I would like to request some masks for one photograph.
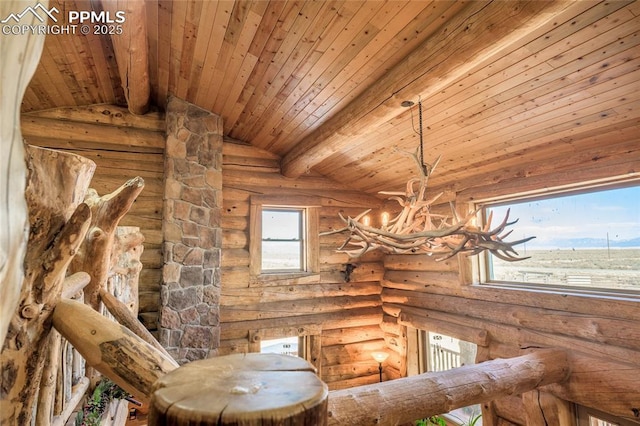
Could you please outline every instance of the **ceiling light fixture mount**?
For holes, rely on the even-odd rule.
[[[347,238],[337,250],[357,258],[372,250],[379,249],[387,253],[396,254],[424,253],[439,255],[438,261],[448,259],[459,253],[474,255],[486,251],[505,261],[517,261],[529,258],[519,256],[514,247],[536,237],[532,237],[510,242],[504,240],[512,231],[505,232],[506,228],[516,223],[517,219],[509,223],[509,210],[501,223],[496,228],[491,229],[492,215],[488,217],[486,227],[480,228],[472,224],[479,210],[468,213],[463,219],[459,217],[452,203],[450,203],[452,215],[448,216],[432,213],[431,207],[435,201],[441,197],[442,193],[428,198],[427,189],[428,179],[439,163],[440,157],[432,164],[424,163],[423,156],[422,102],[418,100],[419,114],[419,145],[416,153],[399,152],[412,158],[420,173],[418,177],[409,179],[404,192],[384,191],[379,192],[398,202],[402,210],[392,219],[383,219],[380,227],[372,227],[367,215],[372,209],[366,210],[354,218],[339,215],[347,226],[319,234],[328,235],[339,233],[348,233]],[[410,108],[414,102],[404,101],[401,105]]]

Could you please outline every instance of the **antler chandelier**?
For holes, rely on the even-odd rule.
[[[370,225],[366,219],[371,209],[365,211],[353,218],[338,214],[347,226],[319,234],[328,235],[339,233],[348,233],[347,238],[337,250],[357,258],[370,251],[379,249],[387,253],[403,254],[412,253],[423,253],[439,255],[438,261],[450,258],[459,253],[473,255],[486,251],[505,261],[515,261],[527,259],[529,257],[519,257],[513,246],[527,242],[535,237],[509,242],[504,240],[512,231],[505,232],[506,228],[516,223],[517,219],[509,223],[509,210],[498,227],[491,228],[492,215],[490,214],[484,227],[480,228],[472,224],[478,210],[471,212],[465,218],[460,218],[452,206],[452,217],[431,213],[431,206],[442,194],[442,192],[428,199],[427,190],[428,179],[440,160],[439,156],[433,164],[424,163],[423,157],[422,106],[419,100],[419,130],[420,144],[415,154],[399,151],[415,160],[419,173],[419,177],[409,179],[404,192],[391,192],[383,191],[379,194],[391,195],[389,199],[397,201],[401,207],[401,211],[392,219],[388,220],[383,219],[381,227],[377,228]],[[403,106],[412,106],[414,102],[403,102]]]

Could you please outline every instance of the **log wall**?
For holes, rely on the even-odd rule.
[[[385,348],[383,333],[379,325],[381,321],[380,282],[383,276],[381,254],[369,254],[359,260],[349,282],[345,282],[344,271],[349,256],[334,252],[343,240],[340,235],[320,237],[320,275],[316,282],[294,284],[288,281],[257,283],[250,278],[249,251],[250,197],[256,195],[288,197],[311,196],[320,201],[319,222],[320,232],[342,227],[338,212],[354,216],[373,205],[380,204],[378,200],[353,191],[344,186],[312,174],[296,179],[288,179],[279,174],[279,157],[253,147],[226,142],[223,149],[223,227],[221,319],[220,355],[259,351],[260,339],[276,338],[288,335],[320,335],[322,349],[320,366],[322,379],[326,381],[331,389],[378,382],[378,366],[371,356],[371,352]]]
[[[23,114],[21,122],[24,139],[28,144],[75,153],[93,160],[97,167],[90,185],[100,194],[109,194],[130,178],[141,176],[145,182],[145,187],[130,210],[119,223],[124,226],[138,226],[145,238],[141,261],[143,265],[139,283],[139,316],[149,330],[156,330],[159,307],[159,294],[162,264],[161,243],[163,180],[163,157],[165,142],[165,123],[163,114],[151,112],[143,116],[133,116],[125,108],[109,105],[93,105],[81,107],[63,108]]]
[[[564,348],[569,351],[572,373],[568,382],[544,387],[543,391],[500,399],[485,405],[483,415],[485,423],[525,425],[541,424],[539,418],[572,418],[569,402],[584,405],[628,419],[639,420],[640,391],[635,380],[640,372],[640,312],[638,299],[609,298],[556,292],[541,292],[470,285],[468,261],[464,256],[439,263],[426,255],[390,255],[385,257],[382,297],[385,323],[442,333],[478,344],[478,361],[516,356],[531,348]],[[387,339],[396,338],[399,332],[386,332]],[[553,424],[564,425],[573,420],[559,420]]]

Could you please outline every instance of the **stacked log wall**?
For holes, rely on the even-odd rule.
[[[485,406],[485,419],[496,424],[539,424],[532,420],[540,413],[541,407],[537,402],[540,398],[552,401],[544,412],[566,412],[566,400],[629,419],[638,419],[640,395],[635,378],[640,372],[640,312],[637,299],[607,298],[558,292],[544,292],[471,285],[462,277],[468,275],[466,257],[440,262],[425,255],[387,255],[384,262],[385,269],[382,296],[385,324],[394,321],[399,325],[442,333],[478,344],[478,360],[517,356],[531,348],[566,348],[569,353],[572,371],[569,382],[547,386],[535,395],[518,395],[497,400]],[[395,336],[387,332],[387,338]]]
[[[367,255],[359,260],[347,283],[343,271],[350,258],[335,251],[344,238],[340,235],[324,236],[320,238],[320,276],[317,282],[294,284],[284,282],[276,283],[257,283],[250,278],[249,251],[250,197],[254,195],[289,197],[294,200],[296,196],[314,197],[320,201],[319,228],[321,232],[343,227],[339,214],[355,216],[379,201],[319,176],[310,174],[297,179],[284,178],[279,172],[279,157],[250,146],[225,142],[223,149],[223,228],[221,318],[220,354],[243,353],[259,351],[259,339],[278,338],[287,335],[321,335],[321,377],[333,389],[378,382],[378,367],[370,352],[386,348],[381,325],[380,281],[383,275],[381,254]]]
[[[483,407],[484,424],[542,424],[540,411],[545,407],[545,416],[567,417],[566,401],[598,409],[611,414],[636,421],[640,420],[640,392],[635,379],[640,371],[640,299],[636,296],[619,296],[572,293],[568,291],[541,291],[470,284],[478,281],[477,273],[472,272],[470,259],[461,255],[443,262],[424,255],[385,256],[382,298],[386,323],[393,317],[400,325],[420,329],[429,329],[478,344],[478,361],[519,355],[528,348],[563,348],[569,350],[572,372],[569,382],[546,387],[538,393],[499,399]],[[638,149],[615,151],[615,145],[607,146],[607,155],[598,155],[592,147],[567,142],[573,153],[580,152],[580,156],[570,155],[565,162],[558,162],[558,155],[552,158],[534,157],[528,162],[523,162],[517,170],[507,170],[459,180],[448,186],[429,188],[434,193],[445,192],[462,215],[473,209],[470,203],[510,196],[543,193],[544,189],[577,187],[584,182],[612,182],[638,178]],[[451,211],[448,205],[433,206],[440,213],[446,214]],[[638,146],[633,137],[625,136],[623,144]]]
[[[124,226],[138,226],[144,237],[144,250],[141,257],[143,268],[140,273],[139,290],[139,317],[148,329],[156,331],[159,308],[159,294],[162,263],[161,244],[163,180],[163,159],[165,143],[165,126],[164,113],[150,112],[143,116],[134,116],[124,108],[111,105],[93,105],[91,106],[61,108],[23,114],[21,122],[24,139],[28,144],[74,153],[93,160],[97,167],[90,185],[101,194],[112,192],[127,180],[139,175],[145,180],[145,187],[129,212],[119,223]]]

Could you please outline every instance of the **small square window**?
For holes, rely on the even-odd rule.
[[[260,343],[260,353],[273,353],[286,355],[299,356],[299,353],[304,353],[304,351],[299,351],[299,342],[301,338],[297,336],[289,337],[277,339],[262,340]],[[304,338],[302,335],[302,341]]]
[[[262,245],[261,268],[262,272],[287,271],[306,271],[305,256],[305,215],[304,209],[286,209],[265,207],[262,211]]]
[[[319,236],[318,227],[320,202],[314,197],[299,196],[295,197],[257,195],[251,197],[249,256],[250,279],[249,286],[306,284],[319,282]]]

